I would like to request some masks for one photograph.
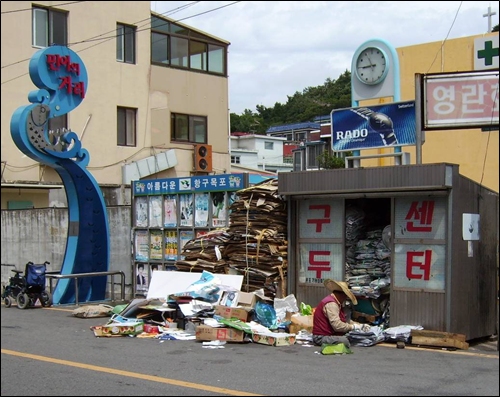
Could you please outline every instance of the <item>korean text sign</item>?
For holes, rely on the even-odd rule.
[[[300,259],[299,282],[315,284],[321,284],[326,278],[342,279],[343,272],[342,249],[342,238],[344,233],[342,228],[343,204],[342,200],[325,198],[326,199],[307,199],[301,201],[299,211],[299,243]]]
[[[409,198],[397,198],[395,202],[395,217],[394,234],[395,238],[394,251],[394,267],[393,282],[395,287],[404,288],[414,288],[430,290],[444,290],[445,286],[446,221],[446,199],[442,197],[417,196]]]
[[[498,126],[499,122],[499,75],[498,71],[487,71],[447,74],[431,74],[424,77],[423,103],[424,115],[424,129],[442,129],[475,128],[494,125]]]
[[[133,190],[135,196],[148,195],[175,194],[219,191],[236,191],[245,188],[245,180],[243,174],[221,174],[217,175],[213,175],[189,177],[133,181]]]

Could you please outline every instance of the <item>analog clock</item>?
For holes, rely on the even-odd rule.
[[[362,83],[370,85],[375,85],[380,83],[384,80],[388,73],[389,65],[389,60],[385,53],[382,49],[375,47],[369,47],[362,49],[356,59],[355,66],[355,75]]]

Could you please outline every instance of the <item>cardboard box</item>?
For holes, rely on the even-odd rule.
[[[238,302],[238,296],[240,293],[240,291],[224,291],[221,296],[221,297],[217,303],[220,305],[230,307],[236,307]]]
[[[301,331],[304,330],[312,334],[313,328],[312,326],[306,326],[292,323],[292,324],[289,325],[289,333],[293,334],[297,334]]]
[[[235,318],[245,322],[247,322],[251,308],[245,308],[229,307],[221,305],[217,305],[215,308],[214,314],[228,319]]]
[[[131,335],[135,336],[144,332],[144,324],[141,320],[141,322],[115,323],[108,324],[100,326],[94,326],[90,329],[93,330],[95,336],[127,336]]]
[[[242,307],[254,308],[256,303],[257,298],[255,294],[253,293],[240,292],[242,291],[238,292],[238,301],[237,306]]]
[[[231,342],[242,342],[244,338],[244,332],[233,328],[223,327],[213,327],[205,325],[199,325],[196,329],[196,340],[204,341],[208,341],[217,340]]]
[[[301,315],[300,313],[296,313],[292,315],[290,320],[292,324],[296,324],[297,325],[305,328],[314,326],[313,325],[313,315]]]
[[[274,332],[266,333],[259,333],[255,332],[252,336],[252,340],[257,343],[272,346],[287,346],[295,344],[296,336],[295,334],[287,333],[278,333]]]

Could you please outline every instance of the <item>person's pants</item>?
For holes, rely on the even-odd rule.
[[[323,344],[334,344],[343,343],[346,347],[350,347],[350,343],[347,337],[342,335],[341,336],[337,335],[313,335],[313,342],[316,346],[320,346]]]

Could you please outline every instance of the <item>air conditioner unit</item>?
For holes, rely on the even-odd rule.
[[[207,144],[197,144],[194,148],[194,167],[195,171],[202,172],[212,172],[212,146]]]

